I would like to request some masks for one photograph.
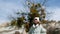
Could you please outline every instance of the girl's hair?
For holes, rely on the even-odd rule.
[[[40,25],[41,23],[39,20],[38,24]]]

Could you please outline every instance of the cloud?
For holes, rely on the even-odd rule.
[[[7,19],[8,15],[13,14],[14,11],[17,11],[23,8],[22,5],[17,5],[19,4],[9,2],[5,2],[0,0],[0,23],[7,21],[8,21],[8,17]]]
[[[0,23],[4,22],[7,21],[5,22],[9,21],[8,18],[8,17],[10,14],[14,16],[16,15],[13,13],[21,10],[24,12],[26,12],[28,10],[26,6],[25,8],[23,5],[24,0],[7,0],[3,1],[5,0],[0,0]]]
[[[60,19],[60,7],[47,7],[46,11],[47,10],[49,12],[54,12],[50,15],[47,16],[50,16],[49,20],[54,20],[59,21]],[[46,17],[46,19],[47,19],[47,18]]]
[[[5,21],[7,22],[7,21],[9,21],[7,17],[8,15],[13,14],[14,11],[23,10],[23,12],[29,11],[29,9],[26,7],[23,6],[23,4],[25,1],[24,0],[0,0],[0,23],[5,22]],[[60,14],[60,7],[57,7],[57,5],[54,4],[56,1],[53,0],[53,1],[52,0],[47,3],[47,5],[50,4],[50,6],[47,7],[46,9],[49,13],[51,11],[54,12],[51,17],[49,17],[49,20],[52,20],[53,19],[53,20],[60,20],[60,15],[59,14]],[[52,6],[52,4],[54,5]],[[52,7],[55,6],[55,7]],[[47,16],[46,19],[47,19]],[[53,3],[53,2],[55,2]],[[52,2],[51,1],[52,1]],[[58,2],[59,3],[59,2]]]

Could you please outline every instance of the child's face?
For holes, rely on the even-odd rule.
[[[33,21],[36,25],[39,21],[37,19],[34,19]]]

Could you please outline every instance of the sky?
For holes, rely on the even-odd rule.
[[[29,9],[25,6],[24,6],[26,2],[25,0],[0,0],[0,23],[4,23],[8,21],[9,21],[9,20],[8,16],[11,15],[15,15],[14,12],[16,12],[20,10],[21,10],[24,12],[28,12]],[[46,3],[46,8],[45,6],[46,10],[46,11],[51,12],[49,11],[53,12],[52,15],[47,14],[49,15],[47,16],[51,16],[47,18],[46,16],[46,19],[51,20],[54,20],[59,21],[60,19],[60,0],[47,0]],[[39,3],[43,1],[39,0],[36,1],[34,0],[35,3],[38,2]],[[25,11],[23,11],[23,10],[24,10]],[[49,18],[50,19],[48,19],[48,18]]]

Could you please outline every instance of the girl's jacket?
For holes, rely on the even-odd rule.
[[[40,25],[42,24],[38,25],[37,23],[36,27],[33,23],[33,26],[30,28],[29,33],[30,34],[46,34],[46,29],[42,27],[44,26]]]

